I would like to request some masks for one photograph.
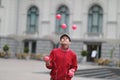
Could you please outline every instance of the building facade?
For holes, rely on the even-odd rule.
[[[98,54],[97,57],[100,58],[109,58],[111,50],[114,50],[113,54],[115,59],[119,59],[120,57],[120,5],[120,0],[0,0],[0,49],[2,52],[2,48],[6,43],[10,48],[9,52],[13,54],[18,53],[22,53],[24,49],[24,47],[29,47],[30,50],[29,53],[34,53],[34,54],[38,53],[43,54],[49,54],[51,49],[55,48],[53,47],[58,47],[59,43],[59,36],[64,33],[65,33],[69,34],[72,39],[72,43],[70,47],[77,53],[78,57],[80,57],[80,53],[82,50],[86,50],[90,53],[89,54],[87,58],[87,61],[92,61],[91,58],[91,53],[93,49],[97,50]],[[56,18],[56,14],[61,14],[62,18],[61,20],[57,20]],[[62,29],[60,25],[64,23],[68,26],[67,27],[66,29]],[[72,25],[76,25],[78,29],[74,30],[72,29]]]

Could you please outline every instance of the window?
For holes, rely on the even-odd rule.
[[[26,29],[27,33],[33,33],[37,32],[38,28],[38,16],[39,16],[37,7],[34,6],[32,7],[28,10],[27,17],[27,31]]]
[[[68,28],[69,30],[68,26],[69,28],[69,11],[67,7],[66,6],[62,6],[60,7],[59,7],[56,13],[57,14],[61,14],[62,18],[59,20],[56,19],[56,33],[60,34],[63,33],[68,33]],[[67,26],[67,28],[66,29],[62,29],[61,26],[64,22]]]
[[[2,0],[0,0],[0,6],[2,6]]]
[[[89,10],[88,15],[88,32],[91,33],[101,33],[102,32],[102,28],[103,16],[103,11],[101,7],[97,5],[92,6]]]

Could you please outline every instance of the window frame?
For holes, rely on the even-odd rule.
[[[38,11],[38,8],[36,6],[33,6],[29,8],[27,13],[27,28],[26,28],[26,33],[31,33],[34,34],[35,32],[38,32],[38,18],[39,18],[39,11]],[[32,20],[34,19],[34,21],[32,25]],[[35,18],[35,19],[34,18]]]
[[[69,10],[67,6],[63,5],[59,7],[56,12],[56,16],[57,14],[61,14],[61,18],[62,16],[61,20],[56,19],[56,25],[55,30],[56,34],[68,33],[69,27]],[[66,24],[67,28],[66,29],[62,29],[61,26],[63,23]]]
[[[93,33],[99,34],[97,33],[102,33],[102,29],[103,19],[103,10],[99,5],[95,5],[91,7],[88,12],[88,31],[86,32],[94,34]],[[94,18],[96,18],[97,21],[96,23],[98,24],[93,23],[96,22],[92,19]],[[97,9],[95,10],[93,9],[98,8],[98,11]],[[97,17],[97,19],[95,16],[96,13]],[[96,29],[95,30],[95,28],[96,28]]]

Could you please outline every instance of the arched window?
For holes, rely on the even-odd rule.
[[[101,7],[97,5],[92,6],[89,10],[88,15],[88,32],[91,33],[101,33],[102,31],[103,15],[103,11]]]
[[[62,5],[64,6],[60,6],[57,11],[56,14],[61,14],[61,17],[63,17],[59,20],[56,19],[56,33],[60,34],[63,33],[68,33],[69,25],[69,10],[66,6]],[[67,26],[67,28],[66,29],[62,29],[61,26],[64,22]]]
[[[37,32],[38,28],[38,16],[39,16],[38,12],[38,8],[34,6],[33,6],[28,10],[27,17],[27,31],[26,29],[27,33],[33,33]]]

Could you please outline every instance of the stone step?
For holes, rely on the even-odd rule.
[[[107,74],[104,73],[102,74],[97,74],[92,76],[92,77],[99,78],[114,78],[115,76],[115,74],[113,73],[105,73]]]
[[[88,76],[100,75],[108,74],[111,75],[111,72],[110,71],[106,71],[96,72],[91,72],[93,71],[89,72],[87,74],[87,72],[85,73],[81,73],[80,72],[81,76],[83,75],[84,76],[90,77]]]
[[[75,73],[78,74],[85,74],[89,73],[87,74],[91,73],[95,73],[98,72],[96,73],[103,71],[107,71],[109,70],[102,68],[104,69],[95,68],[97,69],[91,69],[79,70]]]
[[[87,77],[100,78],[105,78],[110,79],[119,78],[120,75],[116,75],[118,74],[114,72],[118,72],[118,70],[114,70],[109,68],[94,68],[96,69],[92,69],[78,70],[75,74],[75,76],[81,77],[79,76],[83,77]]]

